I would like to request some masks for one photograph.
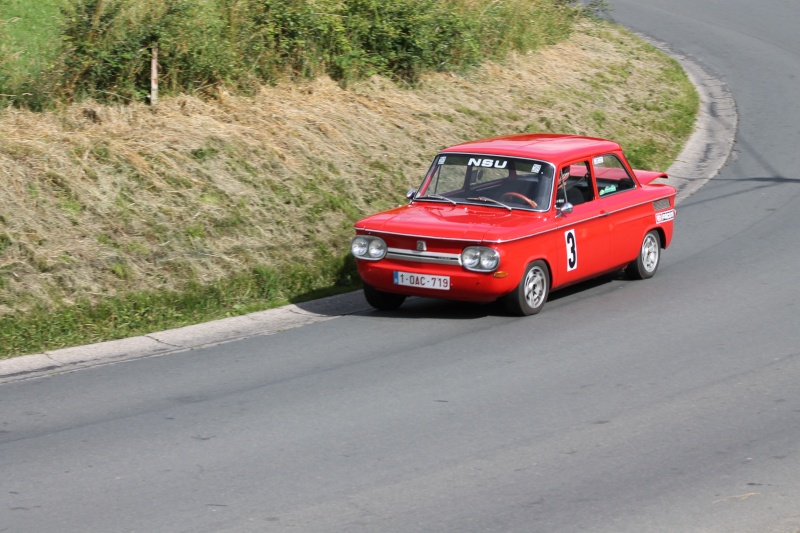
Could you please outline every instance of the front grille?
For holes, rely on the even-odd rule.
[[[425,252],[405,249],[389,248],[387,251],[387,258],[415,262],[454,265],[460,265],[461,261],[460,254],[454,254],[439,252]]]

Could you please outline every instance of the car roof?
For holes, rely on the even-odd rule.
[[[491,138],[467,142],[446,148],[441,151],[445,153],[456,152],[486,154],[541,159],[557,164],[602,153],[606,153],[621,150],[618,143],[605,139],[581,136],[561,134],[518,134]]]

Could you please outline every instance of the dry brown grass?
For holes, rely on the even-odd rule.
[[[140,289],[179,289],[187,280],[210,281],[259,264],[273,267],[310,260],[316,252],[345,253],[355,218],[401,201],[406,190],[417,186],[434,153],[442,147],[471,138],[525,131],[561,131],[611,137],[626,143],[651,141],[664,149],[663,168],[684,140],[659,126],[669,120],[669,101],[686,96],[688,86],[663,82],[673,63],[616,28],[583,24],[569,41],[499,64],[487,64],[467,75],[429,75],[413,90],[401,88],[382,78],[374,78],[343,88],[328,79],[265,88],[253,98],[219,94],[207,100],[186,96],[164,98],[155,110],[139,104],[116,108],[84,102],[53,113],[39,114],[13,109],[0,110],[0,315],[24,311],[36,303],[67,304],[79,297],[97,298]]]

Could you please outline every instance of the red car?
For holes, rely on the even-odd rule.
[[[618,143],[603,139],[555,134],[522,134],[468,142],[445,149],[436,156],[419,189],[408,193],[409,204],[359,220],[351,246],[369,305],[382,310],[396,309],[410,295],[475,302],[503,300],[509,311],[520,316],[539,313],[552,290],[624,268],[631,279],[651,278],[658,268],[661,250],[668,247],[673,236],[675,188],[652,182],[666,173],[631,169]]]

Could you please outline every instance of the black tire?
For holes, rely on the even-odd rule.
[[[657,230],[651,230],[645,236],[642,242],[637,259],[630,263],[626,269],[626,273],[629,278],[639,280],[648,279],[654,276],[658,268],[661,254],[661,241]]]
[[[365,283],[363,288],[365,297],[368,303],[373,307],[380,310],[390,311],[398,308],[402,305],[407,296],[384,292],[376,289]]]
[[[514,315],[523,316],[533,315],[540,312],[547,300],[550,284],[550,277],[548,267],[543,261],[537,260],[528,265],[517,288],[512,292],[504,297],[504,303],[508,311]]]

